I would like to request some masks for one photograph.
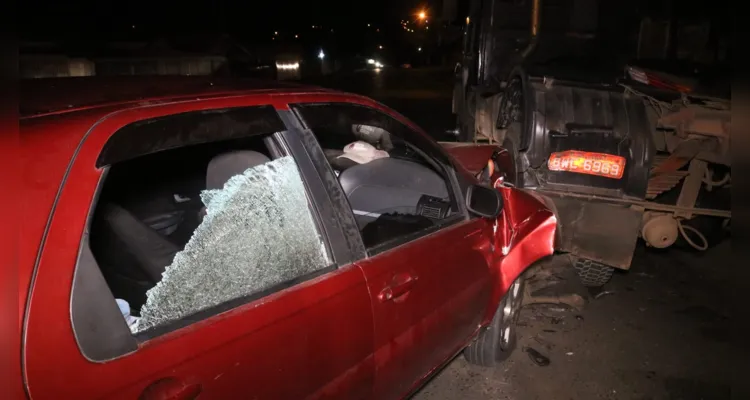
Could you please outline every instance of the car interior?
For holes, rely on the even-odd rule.
[[[91,249],[114,296],[126,300],[136,316],[146,299],[146,292],[161,280],[162,274],[178,252],[184,248],[206,213],[199,195],[204,189],[220,189],[229,178],[272,159],[262,137],[257,136],[245,139],[197,145],[155,153],[112,165],[101,190],[91,226],[90,244]]]
[[[338,179],[347,197],[362,235],[365,246],[370,249],[396,238],[432,227],[455,212],[446,180],[438,171],[437,166],[432,164],[412,145],[383,127],[394,127],[390,117],[375,114],[371,118],[354,120],[343,113],[337,113],[334,108],[334,116],[313,112],[320,109],[312,108],[302,111],[305,121],[315,135]],[[379,150],[387,152],[388,156],[361,163],[342,157],[347,144],[363,140],[369,142]],[[379,132],[374,136],[365,137],[357,134],[357,129],[364,126],[371,132]]]

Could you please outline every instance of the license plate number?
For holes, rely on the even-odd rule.
[[[586,174],[605,177],[615,179],[621,179],[625,168],[625,157],[608,154],[577,151],[566,151],[551,154],[548,161],[548,169],[552,171],[563,171]]]

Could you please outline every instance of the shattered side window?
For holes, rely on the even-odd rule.
[[[248,169],[242,174],[231,177],[222,189],[204,191],[200,196],[207,209],[206,215],[183,250],[176,255],[171,265],[167,267],[160,282],[147,293],[147,300],[141,311],[141,318],[133,328],[134,332],[140,332],[184,317],[237,298],[253,294],[276,285],[321,269],[331,264],[326,248],[310,213],[303,183],[293,159],[288,156]]]

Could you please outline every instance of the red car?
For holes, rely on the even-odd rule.
[[[213,81],[202,78],[132,78],[47,79],[21,83],[21,134],[24,165],[22,227],[20,258],[21,376],[10,377],[33,399],[113,398],[174,399],[300,399],[304,398],[387,399],[407,397],[461,350],[470,362],[490,366],[504,359],[515,344],[514,321],[524,293],[522,274],[531,264],[553,252],[556,218],[546,206],[533,196],[495,181],[494,186],[477,180],[485,165],[472,160],[491,158],[496,146],[440,145],[404,117],[368,98],[323,89],[289,85]]]

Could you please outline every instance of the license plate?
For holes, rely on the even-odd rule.
[[[625,164],[625,157],[601,153],[586,152],[580,151],[566,151],[564,152],[552,153],[548,161],[548,168],[552,171],[565,171],[600,176],[615,179],[620,179],[623,175]]]

